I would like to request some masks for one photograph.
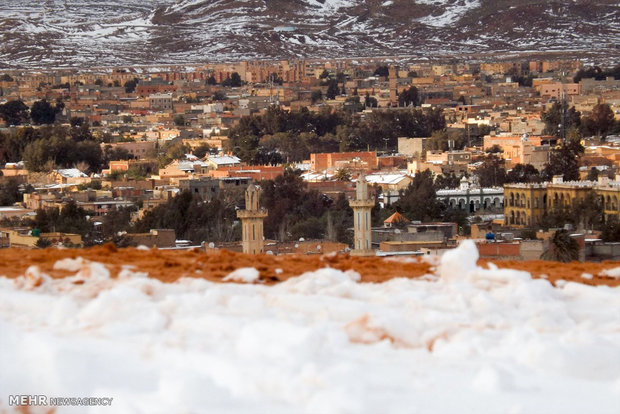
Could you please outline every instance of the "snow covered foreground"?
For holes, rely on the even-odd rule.
[[[112,407],[61,407],[55,412],[161,413],[618,413],[620,409],[620,288],[592,287],[571,282],[555,289],[546,280],[532,280],[527,272],[476,268],[477,251],[474,244],[466,243],[443,257],[435,275],[416,280],[396,279],[380,284],[360,284],[356,273],[325,269],[309,273],[271,287],[255,284],[218,284],[186,277],[171,285],[128,270],[113,280],[102,265],[67,259],[57,262],[57,267],[77,272],[75,277],[53,281],[32,268],[16,281],[0,277],[0,412],[8,407],[9,394],[40,394],[56,397],[113,397]]]

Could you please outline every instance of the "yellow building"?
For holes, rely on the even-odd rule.
[[[540,221],[546,209],[547,199],[547,191],[546,184],[526,184],[518,183],[516,184],[508,184],[504,185],[504,206],[505,224],[511,226],[530,226]]]
[[[504,212],[506,225],[516,227],[525,227],[538,225],[545,213],[570,209],[584,199],[592,190],[600,198],[606,220],[613,216],[620,218],[620,207],[618,201],[620,197],[620,181],[611,181],[603,176],[598,182],[586,181],[563,182],[562,177],[555,177],[552,183],[526,184],[520,183],[504,185]]]
[[[613,216],[620,218],[620,206],[619,202],[620,198],[620,184],[617,179],[615,182],[610,181],[607,177],[600,177],[598,183],[597,194],[601,196],[603,211],[606,220]]]

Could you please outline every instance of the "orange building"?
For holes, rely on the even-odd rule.
[[[354,152],[332,153],[312,153],[310,156],[311,171],[323,171],[332,168],[338,168],[347,163],[353,163],[357,165],[364,165],[366,170],[374,170],[378,168],[378,160],[376,151],[371,151],[367,152]]]

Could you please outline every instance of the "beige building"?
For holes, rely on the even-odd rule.
[[[170,111],[173,109],[172,98],[172,94],[153,94],[149,96],[149,106],[151,110]]]
[[[510,160],[511,165],[522,164],[530,164],[540,171],[542,170],[549,161],[552,148],[548,145],[542,145],[536,146],[531,143],[527,134],[524,134],[519,142],[506,144],[502,147],[503,151],[502,156],[505,160]]]
[[[575,83],[563,84],[565,83],[550,83],[546,84],[543,84],[536,88],[539,90],[541,96],[546,98],[559,100],[565,97],[575,95],[579,95],[580,91],[580,85]]]
[[[398,137],[398,152],[401,154],[413,157],[423,158],[426,155],[427,145],[429,138],[418,138]]]

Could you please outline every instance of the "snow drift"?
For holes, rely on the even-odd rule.
[[[436,273],[421,279],[394,279],[381,284],[359,283],[359,274],[327,268],[303,274],[271,287],[258,284],[215,283],[187,277],[169,285],[127,268],[114,280],[103,265],[79,259],[58,261],[56,266],[76,273],[73,277],[53,280],[33,266],[19,279],[0,278],[0,407],[8,410],[8,394],[33,394],[69,397],[113,397],[112,407],[88,407],[87,412],[142,413],[199,412],[332,413],[388,413],[419,412],[448,413],[617,412],[620,388],[620,288],[567,283],[556,288],[543,279],[533,280],[528,273],[502,269],[476,267],[476,247],[468,241],[442,258]],[[229,278],[254,282],[253,273],[247,269]],[[57,413],[84,412],[86,407],[58,407]]]

